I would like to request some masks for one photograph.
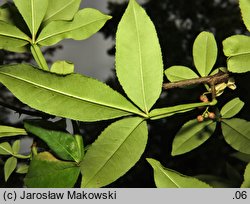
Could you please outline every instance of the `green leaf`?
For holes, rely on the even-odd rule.
[[[50,71],[54,73],[65,75],[69,74],[74,73],[74,64],[70,62],[66,61],[57,61],[51,66],[51,70]]]
[[[66,162],[58,160],[49,153],[47,152],[43,152],[34,157],[31,162],[30,165],[28,172],[24,180],[26,186],[32,188],[72,188],[76,182],[78,178],[80,171],[80,169],[75,163],[71,162]]]
[[[246,154],[250,154],[250,130],[249,125],[250,127],[250,122],[247,121],[242,119],[236,118],[232,118],[234,119],[223,119],[222,122],[222,131],[225,139],[227,143],[235,149],[241,152]]]
[[[29,165],[25,164],[19,164],[21,165],[18,164],[17,168],[16,173],[23,174],[27,174],[29,167]]]
[[[129,118],[123,119],[112,124],[102,132],[102,133],[98,138],[89,148],[81,164],[81,170],[83,177],[81,187],[96,188],[105,186],[111,183],[126,173],[130,168],[134,166],[141,156],[146,146],[147,140],[147,126],[145,121],[141,118]]]
[[[82,161],[84,157],[85,151],[84,153],[85,149],[84,151],[84,146],[83,139],[81,135],[75,135],[75,139],[78,146],[78,149],[80,161]]]
[[[230,118],[234,116],[239,113],[242,108],[243,108],[244,104],[244,102],[243,102],[238,98],[234,98],[234,99],[230,101],[225,105],[222,107],[224,108],[222,108],[220,113],[221,113],[222,118]]]
[[[20,135],[27,135],[26,131],[24,129],[11,127],[9,126],[1,126],[0,124],[0,138],[5,137],[15,136]]]
[[[159,161],[149,158],[147,158],[147,160],[150,164],[154,170],[154,178],[157,188],[212,188],[209,185],[195,178],[186,176],[179,173],[170,169],[166,168],[161,165]]]
[[[250,38],[249,36],[241,35],[235,35],[228,38],[223,41],[223,48],[224,54],[228,57],[229,57],[227,61],[228,70],[231,72],[236,73],[242,73],[250,71]]]
[[[241,188],[250,188],[250,162],[246,167],[244,175],[244,181],[241,186]]]
[[[57,156],[64,160],[74,161],[79,162],[81,161],[81,154],[79,154],[78,144],[73,136],[67,133],[57,131],[49,130],[42,128],[31,122],[25,122],[25,129],[29,132],[35,135],[41,139],[46,142],[46,143],[50,148],[51,150],[55,152]]]
[[[155,109],[152,110],[149,114],[150,119],[153,120],[159,119],[171,116],[175,114],[186,112],[195,109],[193,108],[201,107],[205,106],[214,105],[214,103],[216,103],[216,101],[214,102],[207,102],[193,103],[181,105],[178,105],[170,107]]]
[[[233,187],[231,181],[229,180],[218,176],[210,175],[202,174],[204,175],[199,175],[194,177],[208,184],[214,188],[231,188]]]
[[[168,79],[170,82],[174,82],[184,80],[198,78],[200,77],[193,71],[189,68],[184,66],[171,66],[171,67],[165,70],[165,74]]]
[[[202,144],[211,137],[216,127],[216,123],[212,120],[202,121],[204,122],[199,122],[195,119],[184,124],[184,125],[179,131],[175,137],[173,142],[172,153],[170,153],[174,156],[186,153],[196,148]]]
[[[146,116],[142,113],[126,99],[118,93],[106,85],[94,79],[78,74],[72,74],[64,76],[58,75],[35,68],[30,65],[22,64],[14,65],[0,67],[0,81],[21,101],[36,109],[50,114],[81,121],[94,121],[103,120],[136,114]]]
[[[19,153],[20,147],[20,142],[22,141],[19,140],[18,140],[14,141],[14,143],[12,145],[13,154],[15,155]]]
[[[45,26],[41,32],[36,42],[37,43],[44,46],[47,46],[55,44],[60,41],[66,38],[71,38],[75,40],[82,40],[87,38],[91,36],[97,32],[111,17],[107,15],[102,14],[100,11],[94,9],[88,8],[87,8],[77,12],[72,21],[54,21]]]
[[[0,155],[12,155],[13,153],[13,151],[11,145],[7,142],[2,142],[4,143],[0,143]]]
[[[11,24],[13,23],[12,19],[13,21],[12,16],[10,10],[10,4],[8,3],[6,3],[0,6],[0,21],[3,21],[7,23]]]
[[[4,173],[6,183],[9,177],[13,172],[15,169],[17,165],[17,159],[15,157],[11,157],[7,159],[4,165]]]
[[[22,47],[28,44],[30,40],[29,37],[16,27],[3,21],[0,21],[0,49],[4,49],[7,50],[12,51],[20,47]]]
[[[40,26],[42,22],[44,17],[47,10],[48,4],[48,0],[13,0],[16,6],[21,14],[27,25],[32,35],[32,39],[34,43],[35,40],[35,37]]]
[[[217,58],[217,54],[218,50],[217,49],[217,45],[214,37],[212,33],[206,32],[201,32],[197,37],[194,43],[193,48],[193,53],[194,63],[198,71],[202,77],[208,76],[212,69],[215,63]]]
[[[250,4],[249,0],[239,0],[239,4],[242,16],[244,23],[246,26],[248,30],[249,32],[250,30],[250,14],[249,12],[250,8]]]
[[[50,22],[50,21],[61,20],[70,20],[72,19],[79,8],[79,6],[81,2],[81,0],[49,0],[48,8],[43,21],[47,23],[46,24]]]
[[[143,9],[137,4],[135,0],[130,0],[129,4],[118,26],[116,38],[116,70],[119,81],[128,97],[142,110],[147,114],[151,108],[159,97],[162,89],[163,75],[163,66],[161,50],[154,25]]]

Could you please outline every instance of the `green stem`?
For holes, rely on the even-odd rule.
[[[40,68],[44,70],[49,70],[49,68],[45,59],[38,45],[34,44],[32,44],[31,47],[31,52],[35,60]]]

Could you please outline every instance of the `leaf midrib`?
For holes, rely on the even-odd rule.
[[[95,175],[92,176],[84,186],[86,186],[84,187],[88,186],[89,182],[90,184],[91,182],[96,175],[98,175],[98,174],[107,164],[121,147],[128,139],[133,133],[144,121],[145,120],[141,120],[131,131],[126,138],[118,147],[108,159],[102,166],[99,167],[95,174]]]
[[[130,113],[139,114],[140,116],[140,113],[130,110],[128,110],[124,108],[118,107],[97,102],[92,100],[88,100],[84,98],[82,98],[78,96],[73,95],[50,88],[40,84],[37,84],[33,82],[16,76],[6,73],[0,72],[0,74],[2,74],[14,79],[19,80],[22,82],[25,82],[34,86],[39,87],[41,88],[64,96],[67,97],[90,103],[94,103],[93,104],[102,106],[123,111]]]
[[[249,138],[245,135],[240,132],[229,124],[224,120],[222,122],[226,125],[232,129],[240,135],[244,137],[243,138],[247,139],[247,141],[248,139],[250,143],[250,138]]]
[[[141,89],[142,93],[143,105],[145,110],[144,110],[147,115],[148,113],[148,109],[146,103],[145,90],[143,74],[142,56],[141,46],[139,32],[139,27],[136,13],[135,8],[135,4],[134,6],[135,2],[133,1],[132,0],[133,6],[133,11],[135,23],[137,39],[138,44],[139,60],[139,64],[140,70],[139,68],[140,74]]]
[[[103,17],[97,20],[95,20],[83,25],[74,27],[73,29],[70,29],[55,33],[52,34],[44,37],[40,39],[39,38],[38,36],[38,40],[36,42],[37,44],[50,38],[54,37],[58,35],[60,35],[64,33],[71,32],[77,30],[81,28],[89,25],[96,22],[101,21],[107,18],[105,17]],[[70,22],[70,23],[74,23],[72,22]],[[62,22],[61,20],[60,22]],[[66,22],[68,21],[64,21]],[[69,20],[68,22],[69,24]]]

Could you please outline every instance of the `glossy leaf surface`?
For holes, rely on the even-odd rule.
[[[195,178],[186,176],[179,173],[173,170],[166,168],[161,165],[159,161],[149,158],[147,158],[147,160],[150,164],[152,167],[154,171],[154,178],[157,188],[212,188],[209,185]]]
[[[202,144],[211,137],[216,128],[216,124],[214,121],[210,120],[205,121],[201,122],[198,122],[196,118],[184,124],[175,137],[173,143],[172,151],[172,155],[177,155],[185,153],[190,151],[196,148]]]
[[[64,76],[58,75],[35,68],[29,65],[20,64],[18,65],[13,65],[0,67],[0,81],[21,101],[36,109],[50,114],[82,121],[96,121],[126,116],[135,113],[141,114],[141,112],[122,96],[118,93],[106,85],[94,79],[78,74],[72,74]]]
[[[80,162],[81,158],[76,140],[75,140],[74,136],[67,133],[56,131],[51,130],[47,130],[36,125],[31,123],[25,123],[25,129],[29,132],[35,135],[44,141],[50,148],[52,150],[56,153],[57,156],[64,160],[66,160]]]
[[[113,182],[120,177],[126,173],[130,168],[134,166],[141,156],[146,146],[147,140],[147,126],[145,121],[141,118],[129,118],[123,119],[114,123],[107,127],[93,144],[89,147],[81,165],[81,170],[83,177],[81,187],[85,188],[86,187],[91,188],[102,187],[107,185]]]
[[[128,97],[142,110],[147,114],[151,108],[159,97],[161,92],[163,79],[163,65],[161,51],[154,25],[143,9],[137,4],[135,0],[130,0],[129,4],[119,24],[116,37],[116,70],[119,81]]]
[[[52,155],[51,154],[47,152],[43,152],[34,157],[31,162],[30,165],[28,172],[24,180],[26,186],[30,188],[72,188],[77,180],[80,172],[79,166],[78,168],[75,163],[71,162],[66,162],[58,160]]]

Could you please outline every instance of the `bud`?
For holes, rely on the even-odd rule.
[[[215,113],[211,112],[209,114],[208,112],[208,117],[211,119],[215,119],[216,115],[215,117]]]
[[[204,102],[208,102],[208,99],[206,95],[201,95],[200,98],[201,101]]]
[[[197,118],[198,122],[202,122],[204,119],[205,118],[201,115],[197,116]]]

